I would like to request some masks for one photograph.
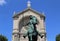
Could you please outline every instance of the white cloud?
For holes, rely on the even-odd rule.
[[[0,0],[0,5],[2,5],[6,4],[6,1],[4,0]]]

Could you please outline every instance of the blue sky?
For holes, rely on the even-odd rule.
[[[45,23],[46,25],[47,39],[47,41],[55,41],[55,39],[56,35],[60,33],[60,0],[30,0],[31,2],[31,8],[39,12],[44,12],[46,17]],[[13,19],[12,17],[13,15],[14,10],[16,13],[21,11],[27,8],[27,1],[29,0],[0,0],[0,34],[1,34],[7,37],[8,39],[8,41],[11,41],[12,39],[12,33],[13,23]]]

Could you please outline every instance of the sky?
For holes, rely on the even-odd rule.
[[[44,12],[44,13],[46,17],[45,22],[46,28],[45,26],[46,30],[47,36],[46,34],[47,38],[47,41],[55,41],[56,35],[58,35],[60,32],[60,0],[30,0],[31,2],[31,8],[39,12]],[[8,39],[8,41],[12,41],[12,37],[13,23],[13,18],[12,18],[14,14],[13,15],[14,11],[17,13],[21,11],[22,11],[27,8],[27,1],[29,0],[0,0],[0,34],[1,34],[7,37]]]

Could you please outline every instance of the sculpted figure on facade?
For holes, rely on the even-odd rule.
[[[38,37],[38,35],[42,38],[43,38],[43,34],[42,36],[41,33],[38,32],[36,28],[36,24],[38,24],[37,19],[35,16],[30,15],[29,17],[30,19],[27,25],[28,26],[27,33],[24,33],[23,37],[25,38],[27,35],[29,40],[27,41],[37,41]]]

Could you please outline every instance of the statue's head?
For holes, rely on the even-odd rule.
[[[30,19],[33,24],[37,24],[37,18],[34,16],[30,15]]]

